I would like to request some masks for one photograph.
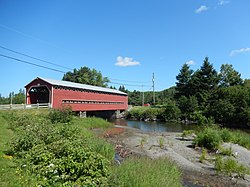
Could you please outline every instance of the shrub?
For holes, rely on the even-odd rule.
[[[166,121],[173,120],[178,120],[181,115],[181,111],[180,110],[175,104],[176,103],[169,103],[169,104],[165,106],[165,110],[163,115]]]
[[[113,159],[114,153],[113,147],[105,142],[104,140],[96,138],[93,134],[84,132],[89,132],[83,127],[76,127],[71,124],[67,125],[61,124],[53,124],[49,121],[39,120],[42,117],[38,117],[38,120],[33,121],[29,114],[19,116],[19,114],[12,119],[14,124],[18,124],[14,129],[15,135],[10,144],[9,155],[15,155],[22,171],[22,176],[27,175],[33,175],[37,182],[33,186],[76,186],[80,185],[87,186],[107,186],[108,182],[108,177],[110,173],[109,166],[110,161]],[[15,120],[19,120],[20,118],[22,119],[20,124]],[[93,118],[93,123],[96,121]]]
[[[221,137],[224,142],[229,142],[233,139],[233,135],[232,134],[229,130],[224,128],[225,129],[220,130],[220,135]]]
[[[217,156],[215,162],[215,170],[216,168],[217,172],[221,172],[226,173],[226,174],[231,176],[234,173],[236,173],[239,177],[244,178],[244,175],[250,173],[250,169],[246,167],[241,164],[240,164],[234,159],[230,157],[229,157],[225,159],[224,160],[221,156]]]
[[[70,107],[63,107],[60,109],[52,109],[49,114],[49,119],[50,119],[52,123],[69,123],[72,119],[73,118],[72,111]]]
[[[209,150],[214,150],[218,149],[219,146],[222,140],[218,131],[218,130],[209,127],[207,128],[206,128],[202,131],[198,133],[196,138],[194,139],[193,143],[196,147],[197,146],[203,147]]]

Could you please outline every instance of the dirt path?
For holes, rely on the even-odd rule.
[[[250,180],[246,179],[246,180],[224,176],[220,175],[221,176],[216,175],[214,168],[214,158],[210,155],[206,155],[206,159],[202,164],[200,161],[201,150],[192,148],[192,137],[184,139],[182,138],[180,133],[171,133],[167,132],[161,133],[146,133],[139,130],[125,127],[125,129],[121,130],[116,130],[120,128],[115,128],[113,132],[121,132],[112,134],[112,129],[106,136],[108,140],[115,145],[117,151],[123,159],[131,154],[136,155],[147,156],[153,159],[164,156],[164,157],[168,157],[175,162],[181,169],[183,173],[184,186],[193,186],[191,187],[200,186],[227,187],[234,186],[250,187]],[[234,151],[238,151],[239,155],[240,155],[239,160],[245,164],[250,164],[250,151],[243,148],[239,146],[231,145]],[[244,154],[240,151],[245,150]]]

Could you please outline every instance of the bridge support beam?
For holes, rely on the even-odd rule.
[[[80,111],[79,114],[80,118],[86,118],[87,116],[86,111]]]

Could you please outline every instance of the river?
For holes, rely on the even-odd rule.
[[[185,130],[194,130],[198,128],[198,126],[193,124],[188,124],[169,122],[163,122],[155,121],[151,122],[139,121],[130,120],[122,119],[116,119],[110,121],[116,125],[123,126],[127,126],[133,128],[139,129],[145,132],[182,132]]]

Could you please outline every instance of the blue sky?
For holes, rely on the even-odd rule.
[[[250,0],[244,0],[73,0],[45,0],[41,1],[27,0],[0,0],[0,46],[23,53],[30,56],[71,68],[79,68],[84,65],[101,71],[103,75],[109,77],[112,82],[124,84],[129,90],[141,90],[144,84],[144,91],[152,90],[152,74],[155,73],[155,90],[162,90],[174,85],[176,81],[176,76],[184,63],[189,63],[194,70],[199,69],[206,55],[218,72],[221,65],[227,63],[232,64],[235,69],[240,72],[243,78],[250,78],[250,26],[249,22],[250,14]],[[26,64],[0,56],[1,69],[0,92],[3,96],[7,96],[11,91],[17,92],[37,76],[55,79],[62,79],[63,73],[49,70]],[[68,70],[26,57],[0,48],[0,54],[16,58],[63,71]],[[120,85],[110,84],[117,87]]]

